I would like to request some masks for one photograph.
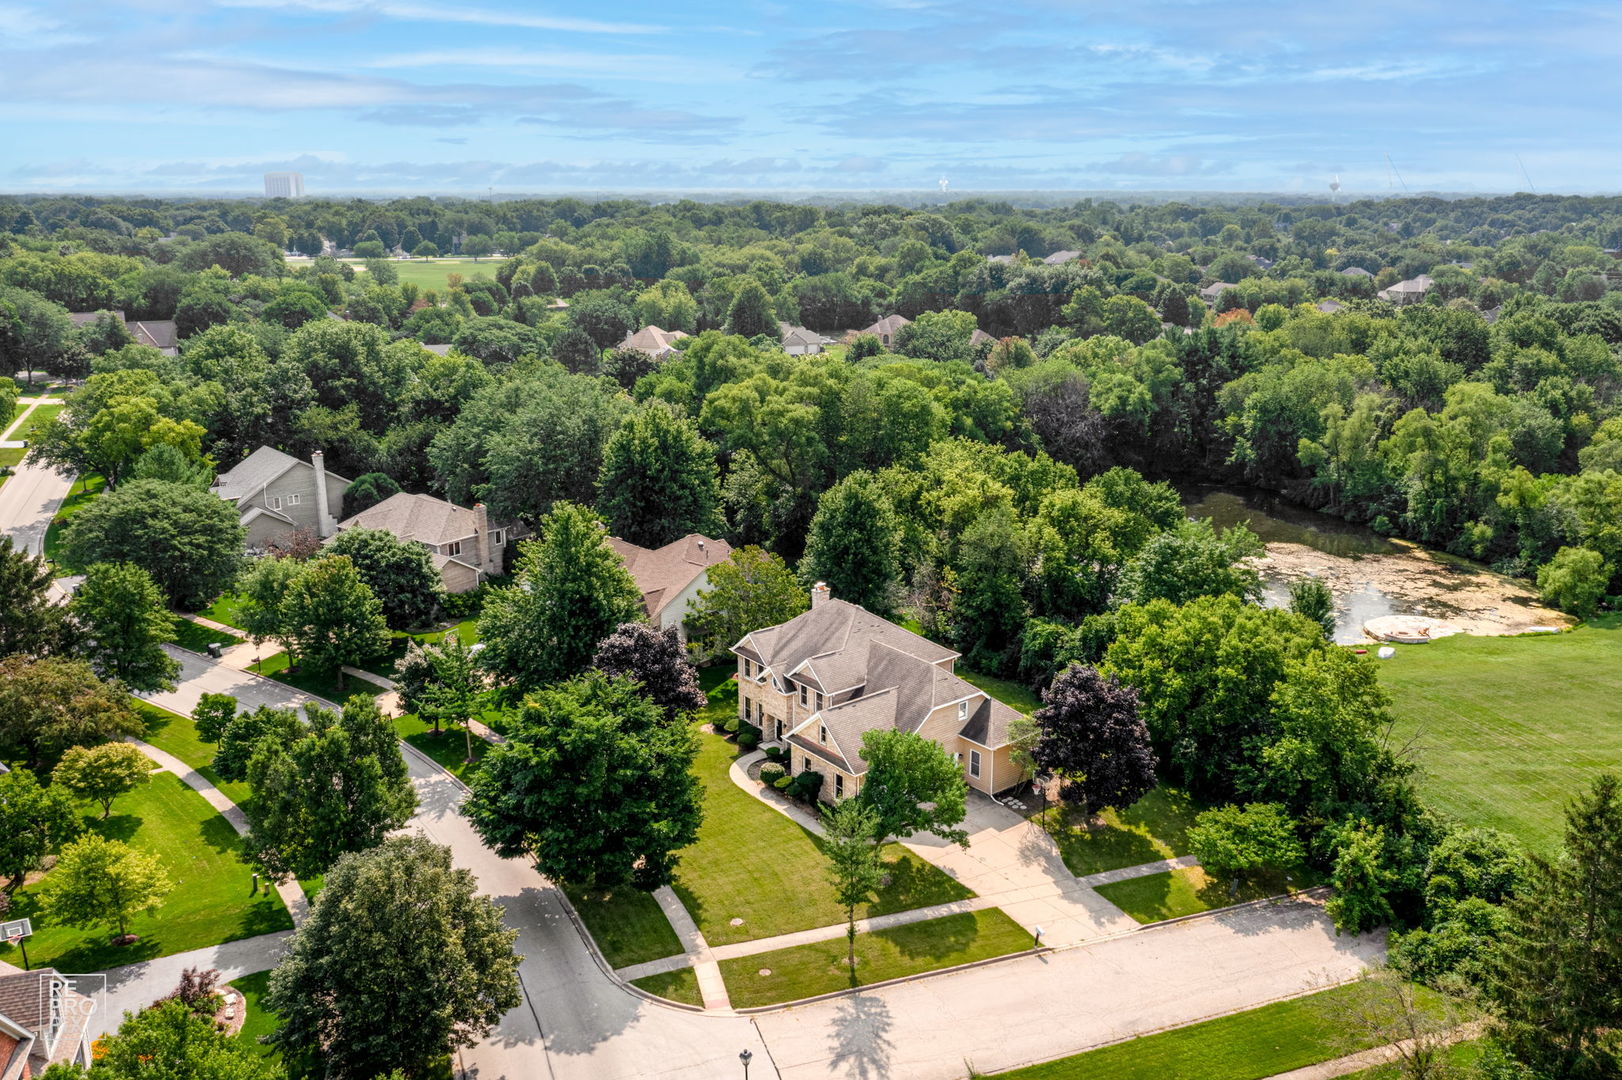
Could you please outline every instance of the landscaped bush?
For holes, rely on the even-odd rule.
[[[790,790],[794,784],[794,778],[786,773],[777,777],[772,783],[773,789],[793,794]]]
[[[746,751],[751,751],[758,745],[759,741],[758,729],[754,731],[748,730],[741,730],[737,737],[737,745],[742,749]]]
[[[726,720],[722,726],[724,733],[730,736],[735,736],[739,731],[741,721],[736,717],[731,717]]]
[[[824,781],[823,774],[812,770],[805,770],[794,777],[789,789],[791,795],[810,804],[814,804],[816,800]]]
[[[448,619],[459,621],[478,615],[489,592],[490,582],[484,582],[474,589],[464,593],[446,593],[441,598],[441,607]]]
[[[759,778],[762,782],[775,787],[778,781],[787,775],[783,766],[769,762],[762,765],[759,774]]]
[[[770,762],[779,762],[784,757],[784,751],[782,747],[777,745],[766,746],[764,752]]]

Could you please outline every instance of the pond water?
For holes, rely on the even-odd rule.
[[[1290,583],[1306,576],[1317,577],[1329,585],[1336,602],[1336,642],[1369,644],[1362,627],[1372,618],[1389,615],[1413,615],[1444,620],[1468,632],[1487,634],[1518,633],[1539,625],[1564,625],[1565,618],[1540,606],[1527,583],[1497,575],[1476,564],[1406,542],[1384,537],[1369,529],[1306,508],[1272,493],[1233,486],[1186,485],[1179,489],[1190,517],[1209,519],[1220,531],[1244,523],[1267,544],[1267,555],[1257,561],[1267,606],[1288,606]]]

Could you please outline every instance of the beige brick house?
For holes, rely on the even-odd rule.
[[[866,731],[889,729],[913,732],[937,742],[960,763],[967,784],[989,796],[1024,779],[1012,761],[1007,726],[1019,713],[953,674],[958,654],[830,594],[821,582],[812,591],[812,609],[787,622],[750,633],[732,648],[738,659],[739,717],[762,728],[764,744],[784,747],[793,773],[811,769],[825,775],[821,798],[831,801],[858,793],[867,767],[858,754]]]

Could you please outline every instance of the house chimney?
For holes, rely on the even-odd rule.
[[[336,531],[336,523],[330,514],[327,478],[324,462],[324,452],[317,450],[312,452],[311,461],[314,471],[317,518],[316,531],[319,538],[326,539]]]
[[[477,502],[473,507],[476,517],[476,531],[475,542],[479,567],[482,573],[499,573],[499,567],[492,570],[491,566],[492,550],[491,552],[489,522],[487,509],[482,502]]]
[[[830,598],[831,594],[829,587],[825,582],[818,581],[811,589],[811,606],[814,609]]]

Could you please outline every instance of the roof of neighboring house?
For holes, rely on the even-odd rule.
[[[1016,257],[1014,254],[999,254],[995,255],[990,255],[986,256],[987,262],[1008,264],[1013,263]]]
[[[989,749],[1006,745],[1009,722],[1020,713],[973,686],[948,668],[958,654],[851,604],[830,598],[787,623],[753,632],[740,642],[737,651],[760,657],[780,684],[784,675],[818,688],[832,701],[802,723],[789,737],[798,745],[829,760],[854,776],[867,769],[858,754],[865,732],[885,728],[917,733],[934,710],[954,702],[968,702],[968,714],[958,734]],[[827,743],[798,735],[814,725],[827,728]]]
[[[656,357],[664,356],[675,349],[675,342],[690,335],[680,330],[666,331],[651,324],[629,335],[619,343],[618,348],[634,349],[648,353]]]
[[[1340,270],[1339,273],[1344,276],[1359,277],[1372,277],[1376,275],[1359,266],[1352,266]]]
[[[338,531],[356,527],[385,530],[402,539],[437,546],[473,536],[477,532],[479,517],[476,510],[460,507],[441,498],[420,494],[398,492],[379,503],[338,523]]]
[[[1045,257],[1042,261],[1047,265],[1060,265],[1082,257],[1082,252],[1066,249],[1055,252]]]
[[[1319,302],[1316,306],[1316,310],[1325,313],[1334,313],[1343,309],[1344,305],[1331,298]]]
[[[147,320],[127,323],[127,327],[138,343],[165,350],[178,348],[178,334],[176,322],[172,320]]]
[[[423,349],[440,356],[446,356],[451,352],[454,346],[448,343],[440,344],[421,344]]]
[[[1218,298],[1223,291],[1237,287],[1234,283],[1224,282],[1219,281],[1205,287],[1199,291],[1202,298],[1209,300],[1214,300]]]
[[[121,321],[125,320],[125,314],[122,310],[110,309],[99,309],[94,311],[80,312],[70,312],[69,317],[75,326],[82,326],[92,323],[102,314],[111,314]]]
[[[1413,278],[1398,282],[1391,286],[1379,292],[1379,296],[1385,300],[1397,296],[1415,294],[1425,294],[1433,284],[1433,280],[1428,274],[1420,274]]]
[[[903,327],[910,324],[910,320],[896,314],[891,314],[882,318],[859,333],[883,336],[884,335],[894,335]]]
[[[821,334],[804,327],[796,327],[782,324],[781,341],[785,347],[793,345],[821,345],[825,340]]]
[[[656,549],[648,549],[616,537],[607,537],[607,543],[622,559],[641,593],[645,609],[650,617],[656,617],[689,585],[710,566],[729,559],[732,549],[728,542],[694,533]]]
[[[975,347],[982,343],[991,343],[996,341],[997,339],[977,327],[976,327],[971,334],[969,341],[970,347]]]
[[[219,474],[211,490],[221,498],[235,502],[262,489],[295,466],[311,464],[268,446],[261,446],[226,473]],[[347,485],[350,481],[328,470],[329,484]]]
[[[50,1063],[74,1061],[85,1036],[92,1003],[65,985],[58,990],[68,1007],[62,1009],[60,1027],[53,1045],[47,1045],[45,1039],[50,1022],[50,992],[46,984],[61,978],[53,967],[24,972],[12,968],[11,972],[0,976],[0,1038],[10,1043],[8,1059],[0,1061],[0,1076],[7,1080],[24,1074],[24,1063],[31,1074],[38,1077]],[[74,1007],[81,1001],[91,1004],[90,1008]]]

